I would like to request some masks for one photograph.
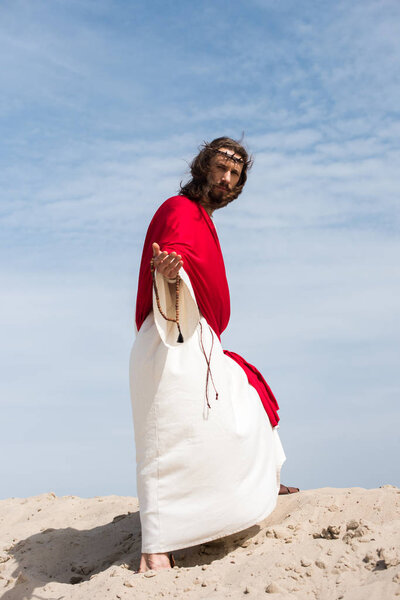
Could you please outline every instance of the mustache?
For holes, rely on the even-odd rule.
[[[209,201],[211,205],[220,207],[225,205],[227,198],[231,192],[230,186],[226,184],[214,184],[209,187],[208,195],[207,193]],[[220,192],[222,191],[226,192],[223,194]]]

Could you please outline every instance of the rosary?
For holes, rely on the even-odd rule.
[[[175,282],[176,297],[175,304],[175,318],[170,318],[166,316],[161,307],[157,285],[156,281],[156,277],[154,263],[154,258],[151,258],[150,265],[157,306],[160,313],[165,320],[176,323],[178,330],[179,334],[177,340],[178,343],[183,343],[184,339],[182,335],[179,320],[179,299],[180,285],[181,279],[178,273]]]
[[[151,271],[157,306],[160,313],[165,320],[176,323],[179,334],[177,340],[178,343],[183,343],[184,339],[182,335],[179,320],[179,298],[181,278],[178,273],[175,282],[176,299],[175,302],[175,318],[169,318],[162,310],[156,281],[156,277],[154,263],[154,258],[151,258],[150,265]],[[208,391],[209,379],[210,377],[216,396],[216,400],[218,400],[218,393],[215,386],[211,370],[211,358],[214,342],[214,336],[211,327],[209,326],[212,338],[212,343],[209,358],[203,344],[203,330],[201,321],[199,321],[200,329],[200,339],[201,349],[207,364],[206,387],[206,399],[208,408],[211,408],[208,396]]]

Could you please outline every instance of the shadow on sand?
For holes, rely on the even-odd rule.
[[[134,572],[138,568],[141,552],[141,540],[139,511],[116,516],[110,523],[87,530],[79,530],[71,528],[59,529],[48,529],[20,541],[8,550],[8,554],[18,563],[11,576],[15,579],[8,584],[14,586],[3,593],[2,600],[28,600],[37,599],[56,600],[67,599],[69,595],[41,595],[41,588],[51,582],[65,583],[75,585],[88,580],[95,575],[106,570],[112,565],[119,566],[123,565]],[[186,567],[207,564],[224,556],[259,532],[261,528],[257,525],[239,533],[207,543],[174,552],[177,566]]]

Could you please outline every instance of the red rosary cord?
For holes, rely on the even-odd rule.
[[[214,335],[212,330],[210,326],[209,327],[212,339],[212,341],[209,358],[207,356],[203,342],[203,330],[201,321],[199,321],[200,329],[200,340],[201,348],[207,364],[206,388],[206,399],[208,408],[211,408],[208,397],[208,388],[209,378],[211,377],[212,384],[216,395],[216,400],[218,400],[218,395],[212,374],[211,369],[211,357],[213,349],[214,341]]]

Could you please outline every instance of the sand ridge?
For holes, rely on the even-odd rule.
[[[137,498],[112,496],[84,499],[72,496],[57,497],[52,492],[25,499],[15,498],[0,501],[0,596],[2,600],[120,599],[187,598],[251,598],[339,600],[375,600],[400,598],[400,488],[387,485],[377,489],[349,488],[322,488],[279,497],[275,511],[261,523],[245,531],[208,543],[175,552],[176,566],[170,570],[140,574],[135,573],[139,563],[141,543]]]

